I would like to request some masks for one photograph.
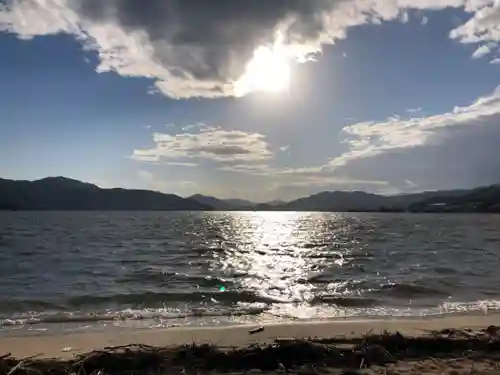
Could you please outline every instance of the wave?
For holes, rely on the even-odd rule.
[[[130,320],[170,320],[190,318],[215,317],[224,317],[245,316],[258,315],[265,311],[266,307],[259,306],[249,307],[239,310],[228,311],[228,310],[215,311],[200,309],[192,309],[188,312],[175,312],[164,309],[152,309],[136,310],[128,309],[120,311],[109,312],[77,313],[72,312],[50,313],[40,313],[29,315],[18,315],[4,318],[0,318],[0,327],[19,326],[44,324],[69,323],[95,323],[116,322]]]
[[[166,293],[153,293],[153,292],[125,294],[118,294],[107,296],[98,296],[86,295],[74,297],[67,300],[66,304],[71,307],[81,307],[89,305],[93,306],[111,304],[145,306],[153,306],[164,303],[179,302],[188,302],[192,303],[201,302],[208,302],[212,303],[215,301],[224,304],[234,304],[239,302],[254,303],[260,302],[265,303],[270,303],[275,302],[273,299],[262,297],[250,292],[244,291],[204,292],[196,292],[188,293],[178,293],[174,292]]]
[[[369,307],[378,305],[380,302],[379,300],[371,298],[355,297],[350,297],[328,296],[321,296],[314,299],[312,303],[320,303],[333,304],[340,307]]]
[[[146,327],[185,325],[189,322],[200,321],[205,318],[209,318],[208,324],[216,325],[235,317],[243,317],[243,321],[249,321],[244,317],[253,317],[263,322],[267,321],[272,322],[268,317],[318,320],[341,318],[353,318],[418,317],[455,314],[487,313],[500,310],[500,300],[480,300],[473,302],[446,302],[430,307],[396,307],[378,305],[376,300],[363,298],[323,296],[317,305],[286,303],[275,303],[271,304],[257,303],[242,303],[233,308],[223,308],[216,309],[212,307],[191,309],[184,311],[174,309],[158,308],[111,310],[92,312],[65,312],[17,314],[7,317],[0,317],[0,328],[9,329],[9,327],[38,326],[56,324],[84,324],[89,327],[95,324],[112,322],[117,325],[129,321],[143,321]]]
[[[332,246],[332,243],[306,243],[299,246],[305,249],[323,248],[325,247]]]
[[[446,296],[450,295],[446,291],[439,289],[418,285],[414,284],[396,283],[392,283],[381,286],[381,288],[374,292],[377,294],[381,294],[388,295],[394,297],[406,297],[404,298],[423,296]]]
[[[0,312],[4,313],[26,311],[63,311],[95,308],[116,307],[114,306],[145,308],[157,308],[173,304],[177,302],[188,304],[202,304],[214,306],[218,305],[233,306],[239,303],[261,303],[268,304],[278,302],[270,297],[259,296],[256,294],[246,291],[203,292],[197,291],[189,293],[188,292],[182,293],[171,292],[161,293],[148,292],[142,293],[118,294],[101,296],[91,295],[83,295],[71,297],[57,302],[34,300],[0,299]]]
[[[151,284],[157,286],[165,285],[176,282],[187,283],[190,285],[198,285],[201,287],[207,286],[208,287],[219,285],[224,285],[228,282],[225,279],[214,276],[194,276],[180,272],[163,272],[152,269],[145,269],[132,272],[116,280],[116,283],[121,284],[137,283],[140,284]]]
[[[59,304],[47,301],[35,300],[27,300],[5,299],[0,299],[0,312],[6,313],[13,312],[11,313],[22,311],[52,310],[63,310],[64,306]]]

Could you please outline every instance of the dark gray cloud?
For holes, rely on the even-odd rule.
[[[23,38],[60,33],[74,34],[90,49],[97,51],[100,62],[97,72],[114,71],[123,76],[148,77],[154,79],[158,91],[173,97],[213,97],[238,95],[233,84],[241,75],[258,46],[274,43],[279,32],[288,55],[301,58],[320,49],[322,45],[344,37],[350,27],[383,20],[406,19],[402,16],[408,9],[440,9],[448,7],[463,7],[473,15],[470,21],[451,32],[451,37],[459,39],[462,43],[491,42],[496,43],[499,33],[495,33],[500,6],[489,6],[491,2],[478,0],[371,0],[122,0],[4,0],[5,5],[0,4],[0,30],[14,33]],[[491,15],[484,19],[481,14]]]
[[[241,146],[233,146],[215,145],[210,146],[202,146],[196,149],[192,149],[191,152],[197,151],[218,156],[226,156],[243,155],[250,154],[251,150]]]
[[[173,97],[213,97],[238,95],[239,90],[233,84],[240,78],[256,50],[263,45],[272,46],[279,39],[282,54],[289,58],[302,58],[321,49],[322,44],[332,43],[334,39],[345,37],[347,28],[376,20],[397,18],[400,11],[399,5],[390,0],[375,0],[371,2],[359,0],[101,0],[6,0],[6,6],[0,8],[0,30],[7,30],[23,38],[60,33],[74,34],[89,50],[97,51],[99,60],[98,72],[114,71],[123,76],[149,77],[154,79],[158,91]]]
[[[334,7],[337,1],[327,0],[220,0],[213,1],[201,0],[150,0],[146,2],[134,0],[73,0],[73,8],[85,18],[94,22],[115,22],[128,32],[133,31],[145,32],[149,41],[154,47],[154,58],[170,67],[172,58],[169,49],[161,48],[167,45],[173,47],[180,52],[182,57],[190,57],[178,62],[177,75],[190,75],[197,80],[207,80],[222,81],[239,78],[243,72],[245,64],[252,56],[254,49],[260,45],[273,42],[276,30],[281,29],[284,33],[285,43],[306,43],[317,40],[325,28],[323,15]]]

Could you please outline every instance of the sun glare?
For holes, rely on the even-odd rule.
[[[274,50],[268,47],[259,47],[254,53],[253,59],[248,64],[245,73],[236,84],[236,89],[242,94],[258,91],[273,92],[275,93],[285,91],[288,87],[290,83],[290,79],[291,71],[290,66],[286,58]]]

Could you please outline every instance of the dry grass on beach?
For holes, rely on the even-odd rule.
[[[0,375],[141,375],[180,374],[187,375],[210,374],[245,374],[249,375],[266,374],[314,375],[329,374],[471,374],[500,374],[500,327],[492,326],[481,330],[469,330],[447,329],[424,336],[404,336],[399,333],[367,334],[361,337],[299,340],[293,339],[278,339],[270,345],[257,345],[235,349],[221,348],[209,345],[197,345],[163,348],[144,345],[130,345],[118,347],[110,347],[77,356],[71,359],[13,358],[8,354],[0,355]]]

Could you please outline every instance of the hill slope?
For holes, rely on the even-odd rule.
[[[237,199],[221,199],[210,196],[207,196],[199,194],[194,194],[188,198],[199,202],[205,204],[209,205],[215,209],[220,210],[230,210],[247,209],[256,206],[256,203],[245,200]]]
[[[216,197],[207,196],[199,194],[191,195],[188,199],[196,201],[202,204],[208,205],[212,207],[217,210],[228,210],[232,208],[232,206],[227,202],[221,199],[215,198]]]
[[[310,211],[407,211],[411,205],[430,199],[438,199],[442,197],[452,198],[462,196],[467,194],[472,190],[451,190],[449,191],[431,191],[419,193],[388,196],[367,193],[359,191],[349,192],[342,191],[324,192],[295,200],[279,206],[279,209],[285,210]]]
[[[378,195],[355,191],[356,192],[333,191],[335,192],[323,192],[289,202],[283,205],[279,206],[281,209],[302,211],[306,210],[315,211],[354,211],[377,210],[384,205],[386,197]]]
[[[408,210],[412,212],[483,212],[500,213],[500,185],[494,185],[490,186],[473,189],[461,195],[447,195],[430,198],[416,202],[409,206]]]
[[[95,185],[61,177],[49,177],[41,180],[31,181],[20,181],[0,179],[0,209],[29,210],[209,210],[213,207],[193,200],[182,198],[176,195],[144,190],[110,189],[102,189]]]

